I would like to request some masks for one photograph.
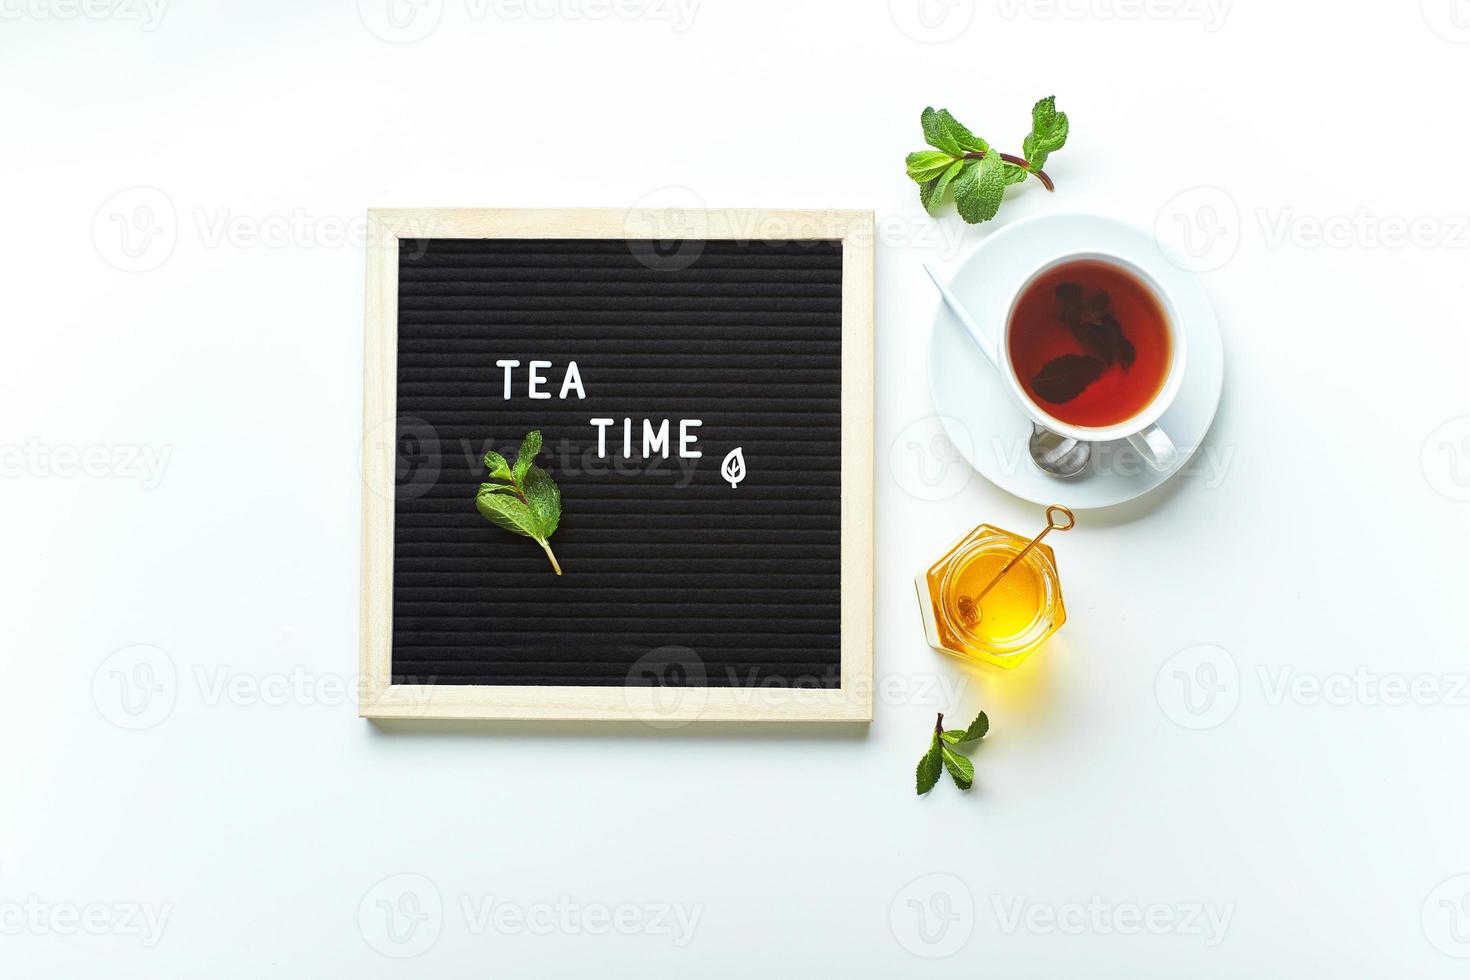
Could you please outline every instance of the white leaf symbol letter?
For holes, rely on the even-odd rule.
[[[743,480],[746,474],[746,469],[741,447],[737,447],[726,455],[721,465],[721,476],[734,488]]]

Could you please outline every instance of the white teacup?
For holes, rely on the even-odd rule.
[[[967,317],[959,317],[979,348],[998,370],[1015,400],[1032,421],[1063,436],[1089,443],[1126,439],[1151,467],[1165,473],[1177,464],[1179,453],[1173,442],[1157,423],[1176,397],[1183,381],[1186,358],[1186,335],[1180,327],[1176,305],[1166,290],[1143,269],[1120,256],[1098,251],[1078,251],[1060,254],[1042,264],[1015,287],[999,338]],[[1165,326],[1170,338],[1170,362],[1164,382],[1152,400],[1141,410],[1127,419],[1107,426],[1093,427],[1073,425],[1056,418],[1028,395],[1010,359],[1010,335],[1014,325],[1018,302],[1035,280],[1060,265],[1079,261],[1094,261],[1114,266],[1133,277],[1153,294],[1164,313]]]

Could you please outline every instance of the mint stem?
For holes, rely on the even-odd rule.
[[[547,555],[555,572],[559,576],[563,574],[556,557],[549,546],[549,542],[544,539],[538,538],[536,539]]]
[[[548,557],[556,575],[561,576],[562,571],[556,558],[545,538],[534,538],[543,549]],[[529,507],[531,503],[524,491],[522,482],[516,480],[512,477],[512,483],[516,496]]]
[[[935,725],[935,730],[936,736],[942,736],[943,730],[942,724],[943,722],[943,712],[937,714],[937,717]]]
[[[1038,178],[1048,191],[1054,191],[1054,184],[1051,178],[1042,170],[1033,168],[1024,158],[1005,153],[1000,153],[1001,159],[1022,169]],[[964,159],[982,159],[987,155],[985,151],[971,151],[964,154]]]

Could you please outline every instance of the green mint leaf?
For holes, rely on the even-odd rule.
[[[977,223],[989,220],[998,212],[1004,193],[1004,164],[998,153],[989,153],[980,161],[967,161],[966,166],[953,184],[957,208],[963,220],[969,223]]]
[[[940,113],[931,107],[926,107],[921,114],[921,125],[925,142],[939,150],[943,151],[953,157],[962,156],[965,151],[954,138],[947,123],[942,120]]]
[[[561,514],[561,497],[559,489],[549,474],[533,463],[543,444],[540,430],[532,430],[523,440],[513,469],[507,465],[504,457],[492,452],[485,453],[485,464],[491,471],[491,477],[509,482],[488,482],[480,484],[475,499],[477,511],[495,526],[536,541],[544,551],[557,575],[562,575],[561,569],[548,541],[559,525]]]
[[[974,764],[966,757],[945,746],[942,750],[942,757],[944,766],[948,771],[956,784],[962,790],[969,790],[973,784],[974,774]]]
[[[989,147],[984,140],[976,136],[955,118],[948,110],[926,107],[921,115],[921,125],[925,140],[929,145],[954,157],[961,157],[967,152],[986,152]]]
[[[490,470],[490,477],[508,480],[512,479],[512,474],[508,463],[504,456],[493,451],[487,451],[483,458],[484,465]]]
[[[942,734],[943,741],[950,745],[954,745],[964,740],[965,731],[960,729],[945,730]]]
[[[988,144],[982,139],[976,136],[967,128],[956,120],[952,114],[946,109],[939,109],[936,114],[939,128],[944,132],[949,141],[964,151],[971,152],[986,152],[989,148]]]
[[[923,184],[920,190],[921,203],[928,212],[933,213],[942,202],[946,190],[954,178],[963,168],[964,161],[956,160],[942,173],[937,177]]]
[[[937,733],[932,739],[929,749],[919,762],[916,769],[916,787],[918,795],[922,795],[930,791],[936,784],[942,772],[942,751],[939,737]]]
[[[513,472],[514,483],[521,484],[540,451],[542,446],[542,436],[539,430],[533,430],[526,435],[519,448]]]
[[[953,156],[945,152],[934,150],[926,150],[909,153],[906,158],[906,173],[912,179],[921,183],[934,179],[956,162]]]
[[[541,538],[549,538],[557,529],[561,513],[561,499],[559,489],[545,470],[533,465],[529,469],[525,477],[523,486],[527,502],[536,519],[536,531],[534,536]]]
[[[1043,169],[1050,154],[1064,147],[1069,131],[1069,122],[1066,114],[1055,110],[1055,96],[1049,96],[1035,103],[1032,112],[1032,129],[1023,142],[1023,154],[1033,170]]]
[[[500,493],[516,494],[516,489],[512,484],[504,483],[491,483],[488,482],[480,484],[477,494]]]
[[[932,214],[941,203],[947,190],[952,190],[959,215],[968,223],[980,223],[992,219],[1000,208],[1006,187],[1024,182],[1035,174],[1049,190],[1054,186],[1046,174],[1040,172],[1050,154],[1064,147],[1070,130],[1067,116],[1056,109],[1055,96],[1048,96],[1033,105],[1031,131],[1023,141],[1024,160],[1011,156],[1008,161],[944,109],[925,108],[921,114],[921,125],[926,142],[934,149],[907,154],[906,175],[920,185],[920,203]]]
[[[987,734],[989,727],[988,717],[982,710],[963,733],[963,741],[972,741],[982,738]]]
[[[476,495],[476,506],[480,513],[495,526],[519,535],[530,537],[539,537],[540,520],[531,507],[512,494],[482,492]]]

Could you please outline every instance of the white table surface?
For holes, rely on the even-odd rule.
[[[0,358],[0,651],[11,690],[0,718],[0,969],[8,976],[977,976],[1459,976],[1470,958],[1470,814],[1466,543],[1470,540],[1470,279],[1462,113],[1470,40],[1445,0],[1393,4],[954,0],[919,21],[916,0],[829,3],[628,0],[617,7],[426,0],[390,26],[382,3],[16,2],[3,5],[3,354]],[[873,207],[877,214],[877,662],[883,696],[867,729],[661,732],[565,726],[388,732],[356,718],[359,449],[363,252],[349,241],[369,205],[627,206]],[[1085,523],[1057,542],[1071,618],[1057,640],[1014,674],[968,671],[924,646],[910,577],[975,523],[1032,528],[1039,513],[949,464],[935,432],[924,364],[936,297],[920,263],[953,269],[989,230],[925,216],[902,169],[925,104],[938,104],[1005,149],[1019,146],[1032,100],[1054,91],[1072,120],[1072,143],[1048,167],[1059,188],[1011,190],[1001,222],[1064,206],[1195,232],[1225,334],[1227,388],[1209,444],[1221,466]],[[965,717],[990,712],[974,792],[913,797],[912,771],[937,708]],[[146,218],[163,231],[127,255],[116,219]],[[1179,677],[1215,677],[1215,700],[1183,701]]]

